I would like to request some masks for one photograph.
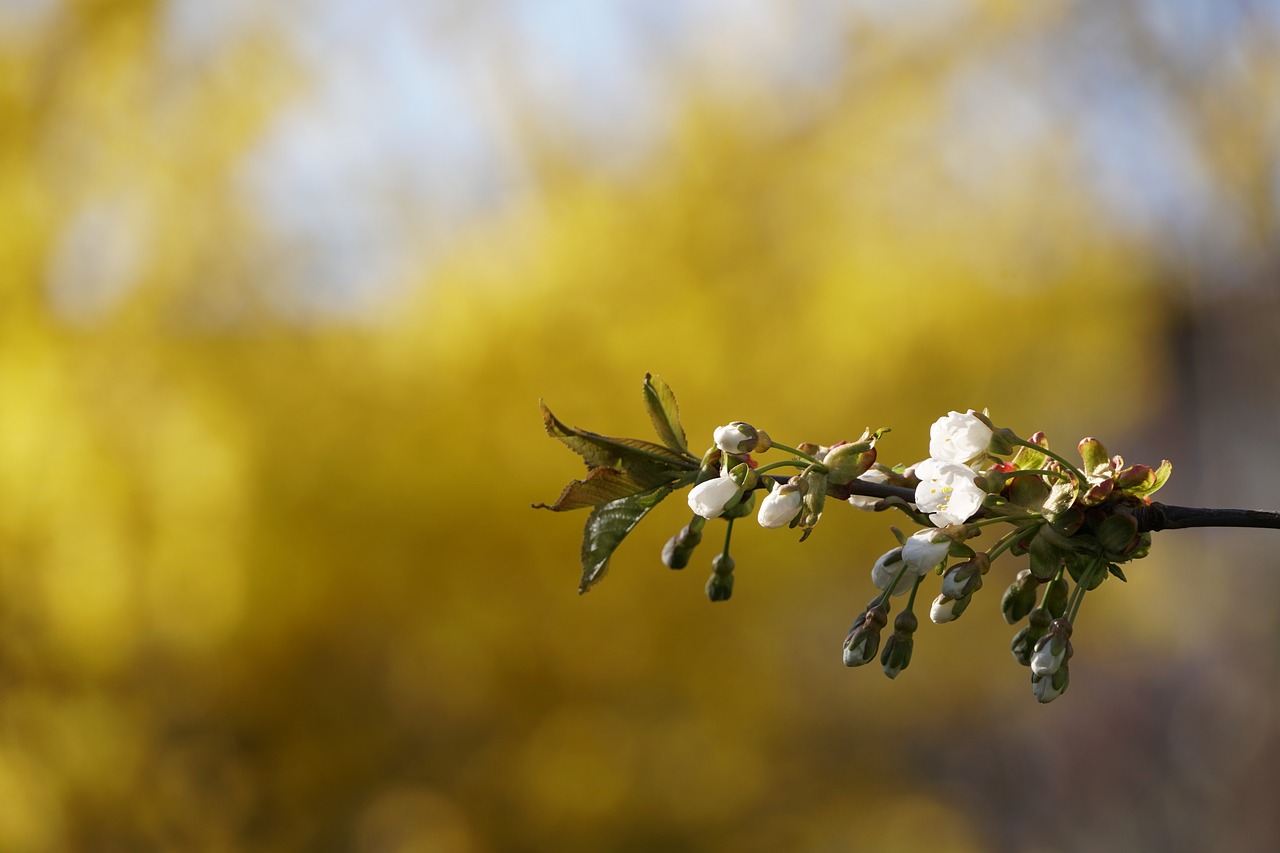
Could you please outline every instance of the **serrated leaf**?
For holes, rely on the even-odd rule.
[[[695,470],[700,462],[687,453],[682,453],[661,445],[639,439],[610,437],[584,430],[569,427],[557,419],[547,407],[540,401],[545,427],[548,435],[559,440],[582,457],[589,468],[608,467],[626,470],[638,465],[644,465],[685,470]]]
[[[671,487],[663,486],[651,491],[625,497],[596,507],[589,516],[585,525],[581,552],[582,574],[579,592],[584,593],[597,583],[606,573],[611,556],[622,541],[653,508],[672,491]]]
[[[687,453],[687,440],[679,418],[679,410],[674,393],[661,377],[646,372],[643,389],[644,400],[655,429],[665,446],[682,453]]]
[[[552,505],[534,504],[534,508],[541,508],[559,512],[601,505],[627,496],[651,491],[662,484],[675,488],[690,484],[695,476],[696,472],[681,472],[674,479],[670,471],[663,472],[645,467],[638,470],[622,472],[612,468],[593,468],[584,479],[571,481]]]

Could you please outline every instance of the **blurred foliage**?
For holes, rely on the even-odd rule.
[[[897,41],[866,39],[866,59],[824,94],[801,101],[749,86],[729,95],[690,85],[664,149],[626,175],[576,167],[575,152],[537,121],[520,129],[535,183],[500,212],[467,225],[423,280],[407,282],[376,316],[307,321],[279,308],[281,283],[306,260],[270,240],[270,226],[240,193],[240,165],[306,76],[265,32],[251,31],[201,61],[165,54],[158,0],[65,0],[39,23],[0,41],[0,727],[0,849],[713,850],[1072,848],[1005,814],[1030,760],[1062,747],[1033,735],[1058,725],[1106,756],[1115,745],[1072,721],[1114,687],[1101,666],[1051,709],[1033,708],[1020,681],[969,662],[994,660],[1007,643],[987,619],[921,631],[911,672],[894,684],[840,667],[839,640],[871,592],[866,571],[891,541],[877,518],[832,522],[802,547],[775,531],[744,532],[734,601],[714,608],[702,597],[703,569],[662,570],[657,553],[688,512],[665,504],[615,554],[610,583],[582,599],[576,592],[580,520],[529,511],[581,469],[541,434],[539,396],[566,420],[621,436],[648,431],[636,391],[646,371],[661,373],[678,391],[692,446],[700,448],[716,424],[740,417],[791,443],[855,437],[867,425],[891,424],[883,462],[923,457],[928,422],[949,408],[988,405],[1001,421],[1069,445],[1085,432],[1136,429],[1173,385],[1168,336],[1175,305],[1153,247],[1118,231],[1069,177],[1074,155],[1065,120],[1042,144],[976,170],[981,184],[958,180],[935,121],[941,94],[972,52],[1051,35],[1072,4],[1039,15],[1006,3],[978,3],[969,25],[914,62]],[[1150,767],[1183,780],[1207,766],[1186,756],[1163,764],[1158,738],[1147,756],[1113,756],[1113,799],[1090,803],[1087,824],[1103,838],[1159,846],[1169,805],[1201,800],[1150,792]],[[1123,622],[1124,603],[1076,646],[1081,659],[1108,660],[1125,684],[1127,656],[1169,640],[1168,625]],[[1252,778],[1245,756],[1276,749],[1271,719],[1257,711],[1248,751],[1222,733],[1237,779]],[[1247,188],[1267,164],[1249,138],[1228,152],[1230,185]],[[1134,685],[1109,710],[1139,733],[1147,700]],[[1192,101],[1207,128],[1236,127],[1218,98]],[[1233,825],[1250,801],[1206,815],[1200,833]],[[1144,574],[1120,592],[1159,605],[1162,590]],[[1255,814],[1238,830],[1276,839],[1276,827]]]

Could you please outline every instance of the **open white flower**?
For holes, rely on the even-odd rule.
[[[881,498],[857,495],[851,495],[848,499],[849,504],[859,509],[871,511]],[[871,483],[885,483],[888,479],[887,475],[879,469],[871,468],[859,476],[857,479]]]
[[[934,569],[947,555],[951,539],[935,529],[924,529],[912,534],[904,544],[902,551],[902,560],[918,575],[923,575]]]
[[[992,430],[976,416],[971,408],[965,415],[954,410],[938,420],[930,427],[930,457],[944,461],[963,464],[973,460],[987,449],[992,437]]]
[[[771,529],[787,526],[800,510],[803,496],[799,487],[789,484],[784,484],[774,488],[762,501],[758,513],[758,522],[762,527]]]
[[[723,514],[727,505],[738,496],[741,486],[729,476],[725,475],[704,482],[692,488],[688,496],[688,503],[693,512],[704,518],[713,519]]]
[[[930,457],[915,467],[915,473],[921,482],[916,488],[915,501],[920,511],[929,514],[931,522],[937,527],[965,523],[981,506],[986,494],[974,482],[974,472],[964,465]]]

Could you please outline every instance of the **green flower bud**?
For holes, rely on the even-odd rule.
[[[1036,644],[1048,631],[1052,621],[1048,612],[1042,608],[1035,608],[1030,612],[1028,625],[1016,633],[1011,643],[1011,651],[1016,661],[1023,666],[1030,666]]]
[[[734,581],[734,576],[731,572],[723,574],[714,571],[706,585],[706,593],[711,602],[726,601],[730,599],[733,591]]]
[[[1029,569],[1022,569],[1015,579],[1005,591],[1001,600],[1001,610],[1007,624],[1015,624],[1028,615],[1035,605],[1037,586],[1037,580],[1031,573]]]
[[[662,553],[662,562],[669,568],[676,570],[682,569],[687,566],[695,548],[700,542],[702,538],[700,527],[695,530],[692,525],[686,525],[665,544]]]
[[[880,658],[883,670],[886,676],[893,679],[909,665],[912,656],[914,640],[910,634],[894,631],[885,643],[883,651]]]
[[[1040,676],[1032,675],[1032,686],[1033,694],[1038,702],[1044,704],[1052,701],[1064,693],[1069,683],[1069,667],[1065,663],[1050,675]]]
[[[1044,607],[1054,617],[1064,617],[1069,601],[1069,587],[1067,581],[1061,577],[1049,583],[1045,596]]]
[[[967,597],[981,588],[983,581],[979,563],[972,561],[966,561],[955,565],[948,569],[943,577],[941,591],[944,596],[953,599],[959,599]]]
[[[828,471],[828,482],[837,485],[846,485],[870,469],[876,459],[876,451],[872,443],[866,440],[855,443],[844,443],[831,448],[822,460]]]
[[[863,612],[855,621],[844,641],[843,658],[845,665],[852,667],[864,665],[874,659],[880,643],[880,633],[887,622],[887,606],[878,605]]]

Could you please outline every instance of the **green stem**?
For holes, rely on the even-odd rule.
[[[1000,538],[992,548],[988,550],[988,556],[992,561],[1002,553],[1014,545],[1021,536],[1025,534],[1027,530],[1031,525],[1028,524],[1024,525],[1018,525],[1012,530]]]
[[[798,457],[808,460],[820,468],[825,473],[826,469],[819,460],[811,456],[796,449],[776,442],[772,442],[771,449],[779,449],[793,454]]]
[[[894,577],[892,581],[882,593],[873,601],[877,607],[882,603],[886,603],[909,567],[904,561],[902,566]],[[920,580],[924,580],[922,575],[915,586],[919,585]],[[914,586],[911,599],[914,600]]]
[[[729,553],[730,543],[735,519],[730,517],[727,521],[727,527],[722,554],[727,560]]]
[[[769,464],[756,469],[757,475],[762,474],[770,470],[781,467],[788,466],[799,468],[805,468],[809,467],[811,463],[794,459],[789,459]]]
[[[1006,482],[1019,476],[1028,475],[1039,475],[1056,477],[1062,479],[1072,479],[1074,474],[1069,474],[1063,471],[1058,471],[1047,469],[1020,469],[1013,472],[1005,472],[1002,475]]]
[[[1067,615],[1068,621],[1074,626],[1077,615],[1085,594],[1094,574],[1103,563],[1099,560],[1095,560],[1085,571],[1076,587],[1068,604]]]
[[[917,580],[911,590],[908,602],[906,606],[906,611],[913,611],[914,603],[915,602],[918,589],[924,579],[923,575],[917,577]]]
[[[1055,576],[1048,583],[1044,584],[1044,590],[1039,603],[1039,607],[1043,609],[1046,608],[1048,594],[1053,585],[1061,579],[1065,570],[1065,566],[1061,566]],[[1070,600],[1067,608],[1070,609]]]

